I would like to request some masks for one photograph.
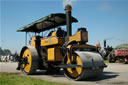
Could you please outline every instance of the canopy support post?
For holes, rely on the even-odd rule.
[[[27,31],[25,34],[25,44],[27,47]]]
[[[36,33],[35,31],[35,35],[36,37]]]
[[[42,33],[42,38],[43,36],[43,31]]]

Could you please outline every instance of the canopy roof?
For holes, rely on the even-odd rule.
[[[32,22],[32,23],[25,26],[17,30],[17,32],[40,32],[54,28],[60,26],[66,25],[66,15],[63,13],[57,13],[55,14],[51,14],[34,22]],[[72,17],[72,24],[74,22],[78,22],[78,20],[76,18]]]

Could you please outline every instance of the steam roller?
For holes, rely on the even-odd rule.
[[[32,23],[21,28],[16,31],[21,32],[26,32],[26,36],[25,41],[26,39],[26,44],[22,49],[20,54],[19,61],[18,65],[17,70],[21,70],[23,73],[28,75],[32,74],[36,72],[36,70],[44,70],[48,73],[59,73],[62,68],[64,73],[64,74],[67,78],[75,80],[84,80],[98,77],[103,71],[104,67],[106,67],[106,65],[105,65],[101,55],[99,53],[96,46],[91,45],[87,44],[88,40],[88,32],[86,28],[82,27],[77,30],[73,36],[72,33],[72,24],[73,22],[77,22],[79,21],[75,18],[71,16],[71,13],[72,9],[71,5],[66,5],[65,9],[66,13],[61,13],[51,14]],[[35,33],[35,35],[31,37],[31,38],[28,44],[27,42],[27,33]],[[63,26],[66,25],[66,31],[60,27]],[[50,33],[45,33],[47,31]],[[42,33],[42,35],[39,34]]]

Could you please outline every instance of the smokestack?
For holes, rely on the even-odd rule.
[[[104,40],[104,48],[106,48],[106,40]]]
[[[71,13],[72,9],[71,5],[67,5],[65,6],[66,16],[66,23],[67,33],[67,37],[71,36],[72,34],[72,18]]]

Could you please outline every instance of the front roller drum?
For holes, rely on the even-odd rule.
[[[21,69],[23,73],[28,75],[31,74],[35,73],[38,67],[38,62],[39,58],[38,57],[37,51],[34,47],[28,46],[26,46],[22,48],[20,56],[22,60]]]
[[[104,62],[102,58],[98,53],[86,52],[81,52],[77,51],[72,54],[72,59],[74,55],[75,57],[75,62],[77,62],[73,64],[79,65],[82,67],[70,68],[64,68],[64,72],[65,76],[71,79],[76,80],[87,80],[91,78],[95,78],[99,76],[103,71]],[[71,64],[71,60],[70,58],[66,56],[64,60],[64,63],[67,64]]]

